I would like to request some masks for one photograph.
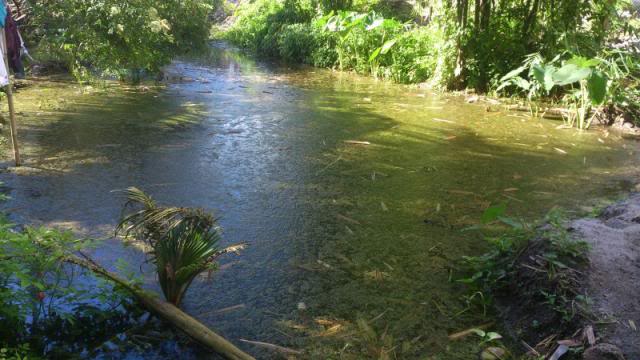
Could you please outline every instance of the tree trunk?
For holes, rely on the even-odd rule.
[[[533,3],[530,7],[531,0],[527,1],[527,10],[529,10],[527,17],[523,23],[522,36],[522,41],[526,44],[528,43],[528,39],[529,35],[532,31],[535,25],[535,21],[537,14],[539,6],[539,0],[533,0]]]
[[[255,360],[255,358],[241,350],[227,340],[220,336],[198,321],[175,306],[159,299],[155,296],[131,284],[117,275],[107,270],[95,262],[89,259],[83,259],[79,257],[71,255],[66,257],[64,261],[75,264],[89,270],[98,275],[114,282],[118,285],[123,287],[135,296],[142,305],[188,335],[193,339],[208,348],[230,360]]]

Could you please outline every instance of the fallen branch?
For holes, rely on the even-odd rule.
[[[298,355],[302,354],[302,352],[294,349],[284,347],[277,345],[264,342],[256,341],[252,341],[244,339],[239,339],[239,341],[240,341],[267,349],[275,351],[284,355]]]
[[[452,334],[448,335],[449,340],[458,340],[467,336],[474,333],[474,331],[478,329],[483,330],[493,325],[492,321],[491,323],[487,323],[471,328]]]
[[[121,278],[117,275],[107,270],[88,257],[82,258],[73,255],[69,255],[62,259],[66,262],[77,265],[89,270],[98,275],[110,280],[132,293],[143,306],[184,332],[196,341],[228,359],[235,360],[255,360],[255,358],[241,350],[227,340],[220,336],[198,321],[175,306],[159,299],[155,296]]]

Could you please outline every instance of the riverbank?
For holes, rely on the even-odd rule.
[[[579,354],[582,359],[636,359],[640,354],[640,335],[636,325],[639,320],[640,304],[633,295],[639,290],[640,269],[636,264],[640,256],[637,240],[640,236],[640,229],[637,225],[640,197],[636,192],[624,199],[595,212],[591,216],[568,220],[555,209],[546,218],[543,223],[518,243],[515,232],[502,236],[515,242],[474,259],[484,274],[473,281],[482,282],[490,288],[489,292],[496,300],[496,307],[510,337],[529,355],[554,355],[558,358],[565,354]],[[498,277],[500,269],[504,275]]]

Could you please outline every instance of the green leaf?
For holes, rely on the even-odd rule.
[[[583,80],[587,78],[591,75],[592,70],[589,68],[579,67],[574,64],[567,63],[555,72],[552,76],[553,80],[556,85],[563,86],[570,84]]]
[[[498,217],[498,220],[503,223],[510,226],[515,229],[521,229],[523,228],[523,224],[517,220],[509,217],[505,217],[502,216]]]
[[[386,41],[383,45],[382,45],[380,53],[383,54],[385,54],[396,44],[397,40],[398,39],[394,39]]]
[[[506,205],[507,204],[503,203],[502,204],[494,206],[492,206],[486,209],[483,214],[481,220],[482,223],[486,224],[493,221],[497,220],[499,217],[503,216],[506,211]]]
[[[378,17],[379,18],[375,18],[371,23],[366,26],[366,30],[369,31],[381,26],[383,24],[384,20],[384,18]]]
[[[524,65],[511,71],[505,75],[500,79],[500,82],[503,82],[507,80],[511,79],[515,77],[521,73],[526,69],[526,65]]]
[[[603,104],[606,98],[607,92],[607,84],[608,80],[605,74],[604,75],[602,72],[595,70],[589,78],[587,84],[588,91],[590,99],[593,105],[599,105]]]
[[[595,58],[589,59],[586,58],[581,56],[574,56],[569,61],[568,59],[567,64],[573,64],[579,67],[584,68],[594,67],[598,65],[601,61],[600,60]]]
[[[371,62],[375,60],[378,56],[380,53],[382,49],[382,47],[378,47],[378,48],[374,50],[370,56],[368,61]]]
[[[512,79],[513,84],[522,89],[525,90],[525,91],[530,89],[531,87],[531,83],[528,81],[520,77],[516,77]]]
[[[541,65],[537,64],[532,67],[532,71],[535,79],[541,84],[547,93],[552,89],[555,84],[553,80],[553,75],[556,71],[555,67],[551,65]]]

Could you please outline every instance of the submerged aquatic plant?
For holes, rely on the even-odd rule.
[[[148,246],[150,261],[155,264],[159,282],[166,299],[174,305],[179,306],[188,288],[195,278],[203,272],[215,270],[218,257],[226,253],[239,251],[245,245],[237,245],[222,249],[217,248],[220,240],[220,229],[215,218],[210,214],[199,208],[171,207],[158,206],[156,202],[148,195],[138,188],[133,187],[126,189],[127,201],[123,209],[137,206],[138,210],[124,216],[115,232],[142,241]]]

